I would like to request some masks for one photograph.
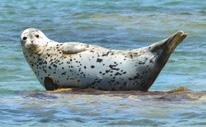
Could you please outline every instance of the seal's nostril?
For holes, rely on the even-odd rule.
[[[26,40],[27,38],[28,37],[23,37],[23,40]]]

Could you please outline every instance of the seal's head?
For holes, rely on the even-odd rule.
[[[25,30],[24,30],[21,35],[21,42],[23,49],[27,50],[28,51],[36,51],[38,52],[42,50],[40,49],[44,49],[44,48],[47,44],[49,39],[44,35],[44,33],[37,29],[33,28],[29,28]]]

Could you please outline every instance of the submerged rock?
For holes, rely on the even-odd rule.
[[[167,91],[152,91],[148,92],[136,91],[104,91],[88,88],[90,89],[72,89],[68,88],[56,90],[56,91],[49,92],[47,93],[56,94],[71,94],[88,95],[98,95],[119,96],[124,97],[137,98],[143,100],[150,100],[167,101],[185,101],[202,100],[206,100],[206,92],[196,92],[192,91],[186,87],[180,87],[175,89]]]

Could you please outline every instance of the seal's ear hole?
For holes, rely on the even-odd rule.
[[[39,37],[38,33],[37,35],[35,35],[36,38],[40,38]]]
[[[23,37],[23,40],[26,40],[27,38],[28,37]]]

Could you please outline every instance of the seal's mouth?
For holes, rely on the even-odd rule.
[[[26,48],[33,51],[37,50],[37,45],[33,44],[30,44],[29,47]]]
[[[26,48],[27,49],[36,49],[37,47],[37,45],[32,42],[28,41],[25,41],[21,40],[22,46]]]
[[[24,49],[29,52],[38,53],[39,51],[38,45],[33,43],[27,42],[21,40],[21,42],[23,49]]]

